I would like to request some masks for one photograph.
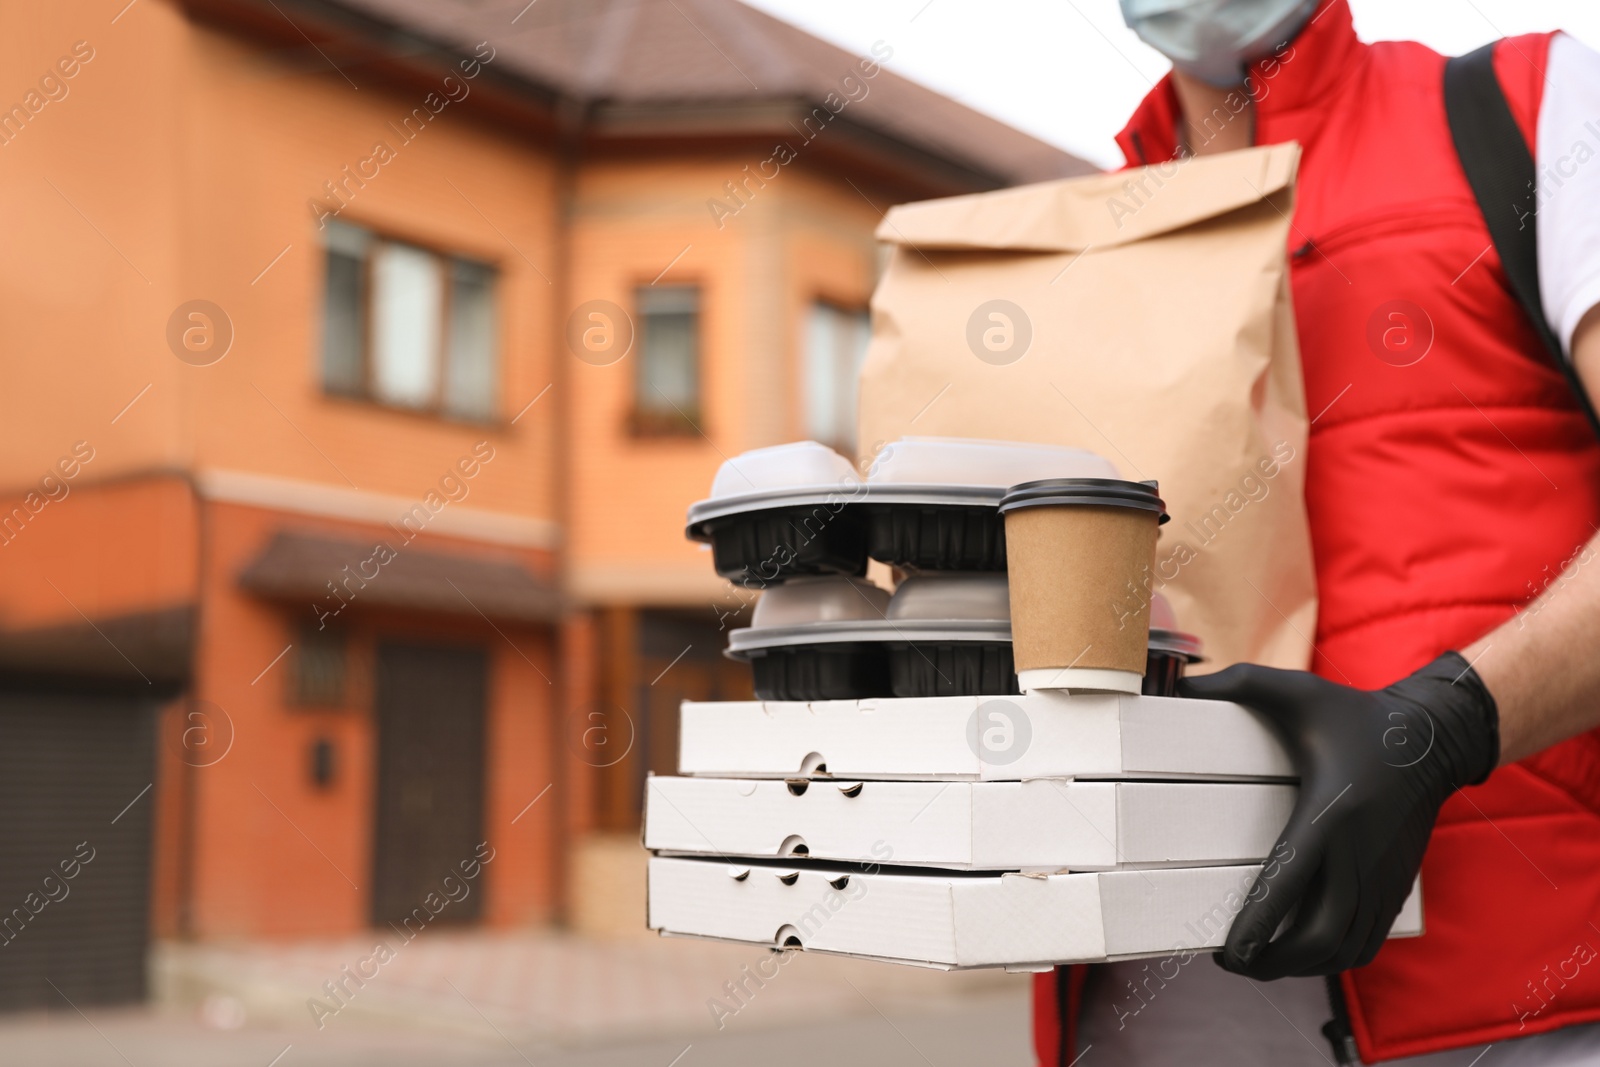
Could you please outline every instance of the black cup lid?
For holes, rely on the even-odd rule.
[[[998,507],[1002,514],[1021,508],[1052,506],[1100,506],[1125,507],[1154,512],[1159,516],[1158,523],[1165,523],[1169,519],[1156,481],[1127,481],[1116,479],[1086,478],[1061,478],[1031,481],[1010,487]]]

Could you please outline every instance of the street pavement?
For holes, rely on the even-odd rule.
[[[567,1049],[519,1043],[485,1025],[476,1033],[451,1034],[359,1019],[309,1035],[289,1028],[248,1024],[234,1030],[218,1030],[191,1015],[148,1009],[124,1009],[12,1017],[0,1021],[0,1062],[35,1067],[440,1067],[747,1067],[886,1067],[892,1065],[939,1067],[1031,1067],[1026,985],[1014,984],[1014,988],[930,999],[920,1004],[899,1001],[886,1007],[773,1026],[733,1019],[723,1031],[694,1037],[661,1037]]]
[[[1022,1067],[1029,1064],[1028,977],[991,971],[952,973],[796,952],[779,957],[759,946],[643,936],[606,939],[546,931],[439,931],[397,945],[380,966],[373,956],[378,933],[322,942],[159,945],[151,957],[152,1001],[142,1008],[63,1007],[50,1013],[0,1016],[0,1064],[39,1067],[702,1067],[758,1063],[764,1067],[877,1065]]]

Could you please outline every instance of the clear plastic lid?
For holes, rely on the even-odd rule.
[[[814,623],[856,621],[882,621],[891,602],[887,591],[861,578],[838,576],[796,577],[765,590],[758,600],[751,616],[751,629],[797,626]]]
[[[888,617],[892,620],[983,620],[1010,623],[1008,575],[1002,573],[950,573],[910,576],[902,582],[889,602]]]
[[[890,444],[877,458],[868,480],[869,485],[957,485],[1005,488],[1025,482],[1049,478],[1119,478],[1118,470],[1109,460],[1082,449],[1047,444],[931,436],[906,436]]]
[[[751,450],[727,460],[719,467],[712,484],[710,496],[712,500],[780,489],[815,487],[827,488],[860,483],[860,479],[849,459],[823,444],[807,440]]]

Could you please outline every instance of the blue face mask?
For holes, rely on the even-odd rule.
[[[1247,64],[1272,53],[1280,45],[1292,39],[1305,26],[1320,0],[1120,0],[1124,20],[1140,39],[1170,59],[1176,69],[1219,88],[1242,84]]]

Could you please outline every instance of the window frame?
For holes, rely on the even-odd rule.
[[[505,274],[501,258],[447,246],[436,240],[418,237],[390,227],[378,227],[363,221],[334,219],[328,223],[363,232],[367,241],[360,267],[361,286],[359,315],[361,324],[359,391],[329,389],[325,369],[329,240],[324,236],[317,243],[322,256],[322,333],[317,347],[315,372],[319,391],[326,398],[370,405],[392,413],[416,415],[443,421],[489,426],[502,423],[503,379],[505,368],[503,289]],[[376,327],[375,275],[378,250],[381,245],[403,245],[432,256],[440,270],[438,339],[433,356],[434,384],[430,401],[425,405],[406,405],[385,400],[376,390],[376,363],[374,350]],[[492,280],[494,331],[492,386],[488,413],[480,417],[449,411],[444,404],[448,373],[453,308],[454,268],[461,262],[488,269]]]
[[[629,378],[629,403],[625,429],[631,437],[643,439],[668,439],[707,436],[706,420],[707,352],[705,325],[707,321],[710,287],[700,275],[691,275],[668,282],[637,280],[628,289],[630,305],[629,312],[633,319],[635,357],[639,365]],[[642,369],[645,356],[646,335],[639,293],[658,287],[665,289],[694,289],[697,293],[695,316],[696,321],[694,354],[696,405],[692,410],[670,414],[644,408],[640,402]]]

